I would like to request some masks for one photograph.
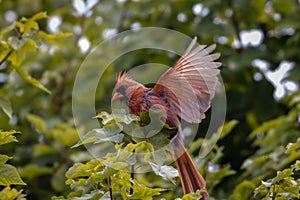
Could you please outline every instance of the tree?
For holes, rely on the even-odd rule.
[[[131,178],[130,174],[104,168],[99,160],[94,160],[84,146],[77,145],[79,140],[72,113],[72,91],[77,72],[85,57],[102,41],[117,33],[141,27],[162,27],[178,31],[192,37],[197,36],[199,43],[208,44],[216,43],[218,52],[222,53],[220,60],[223,64],[221,72],[227,95],[227,103],[226,120],[221,137],[208,156],[201,160],[195,156],[201,144],[209,141],[203,139],[203,132],[208,128],[209,118],[201,123],[197,137],[190,149],[200,170],[205,174],[211,196],[217,199],[225,198],[236,199],[276,199],[299,198],[299,111],[299,88],[300,73],[298,52],[300,43],[299,30],[299,1],[291,0],[258,1],[234,0],[220,1],[216,0],[206,1],[137,1],[133,0],[121,1],[85,1],[81,0],[67,1],[39,1],[33,2],[22,0],[11,1],[1,0],[0,5],[0,130],[1,153],[0,160],[0,195],[13,194],[6,199],[24,198],[33,199],[65,198],[75,196],[96,197],[108,195],[110,191],[119,191],[119,195],[155,195],[169,199],[183,196],[176,180],[167,174],[153,163],[155,177],[150,180],[148,174]],[[129,70],[139,64],[157,62],[171,66],[178,57],[167,52],[150,49],[144,49],[127,53],[110,64],[99,84],[95,98],[97,112],[105,111],[110,114],[110,100],[115,82],[115,73],[124,70]],[[123,149],[128,148],[148,151],[152,143],[123,144],[119,147],[117,142],[115,148]],[[3,166],[9,166],[17,181],[3,184]],[[272,82],[272,75],[283,69],[288,71],[277,85]],[[72,190],[80,185],[90,189],[87,193]],[[158,70],[149,70],[144,72],[143,78],[162,71]],[[19,143],[1,143],[7,136],[11,142],[18,139]],[[109,177],[116,180],[112,184],[108,183]],[[83,174],[86,168],[90,169],[89,173]],[[127,177],[123,183],[120,176]],[[251,36],[258,40],[247,40]],[[125,186],[126,191],[121,190],[121,185]],[[144,194],[139,190],[144,190],[150,193]],[[281,97],[277,91],[282,88]],[[90,117],[87,121],[97,120]],[[188,199],[194,197],[182,197]]]

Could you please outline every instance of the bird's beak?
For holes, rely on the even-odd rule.
[[[123,95],[119,93],[115,93],[112,98],[112,101],[115,101],[120,100],[123,96]]]

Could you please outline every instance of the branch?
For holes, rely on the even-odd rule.
[[[13,51],[13,49],[10,49],[10,50],[6,55],[0,62],[0,66],[5,62],[12,53]],[[18,39],[21,40],[22,40],[24,32],[19,32],[15,27],[15,31],[16,31],[18,35]]]
[[[111,178],[109,175],[108,179],[109,191],[110,196],[110,200],[113,200],[112,187],[111,182]]]
[[[127,0],[124,4],[122,11],[120,15],[119,22],[117,28],[117,33],[123,32],[122,31],[124,28],[124,22],[126,19],[128,15],[126,14],[128,14],[127,10],[128,12],[128,8],[129,6],[130,0]]]
[[[236,13],[233,7],[233,0],[228,0],[228,6],[232,9],[233,13],[231,17],[231,21],[233,25],[235,32],[239,42],[241,45],[241,46],[240,50],[244,49],[243,48],[240,35],[241,30],[240,27],[238,20],[236,17]]]
[[[12,53],[13,51],[13,50],[12,48],[0,62],[0,66],[5,62]]]

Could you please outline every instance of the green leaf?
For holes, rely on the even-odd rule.
[[[221,168],[213,171],[209,172],[206,176],[207,182],[207,187],[210,188],[210,187],[213,188],[215,186],[225,177],[235,174],[235,171],[230,169],[230,165],[226,165],[225,167],[221,167],[223,168],[218,167],[216,168]]]
[[[162,194],[160,193],[166,190],[165,189],[157,188],[150,188],[136,182],[135,181],[133,188],[133,195],[128,195],[129,198],[136,199],[142,199],[149,200],[153,199],[150,197],[155,196]]]
[[[244,181],[235,187],[233,194],[230,196],[229,200],[248,200],[249,198],[252,194],[255,188],[255,184],[253,182],[249,181]]]
[[[24,34],[22,35],[26,35],[32,30],[38,30],[39,28],[39,26],[37,22],[36,22],[32,19],[28,19],[24,24],[23,31],[20,31]]]
[[[295,164],[292,165],[291,168],[293,171],[299,171],[300,169],[300,160],[296,160]]]
[[[79,190],[69,193],[67,197],[69,198],[67,199],[71,199],[73,197],[78,197],[82,196],[83,192],[83,190]]]
[[[30,113],[26,115],[27,120],[32,123],[35,127],[36,128],[41,132],[44,133],[46,132],[46,124],[44,120],[40,117],[36,115],[32,114],[30,114]]]
[[[96,117],[97,119],[101,119],[102,120],[102,124],[105,125],[110,122],[113,121],[118,122],[122,122],[126,124],[129,124],[134,121],[138,121],[139,119],[139,117],[135,115],[131,114],[127,114],[124,112],[121,111],[117,113],[110,114],[106,112],[100,112]]]
[[[124,151],[130,152],[134,152],[135,150],[135,153],[150,153],[154,151],[152,144],[149,143],[145,141],[141,141],[143,142],[135,143],[137,144],[130,143],[125,146]]]
[[[23,33],[25,28],[24,23],[20,22],[21,21],[17,21],[14,23],[14,27],[18,28],[20,33]]]
[[[277,0],[273,0],[273,6],[275,9],[277,11],[281,13],[287,13],[292,9],[293,5],[292,1],[289,0],[285,1]]]
[[[19,170],[20,172],[21,177],[31,180],[37,177],[44,175],[48,175],[52,174],[53,170],[52,168],[48,167],[41,166],[36,164],[29,164]]]
[[[6,115],[11,119],[12,117],[12,109],[10,101],[9,101],[6,99],[2,97],[0,97],[0,106]]]
[[[104,193],[100,190],[94,190],[90,192],[90,193],[82,195],[82,196],[78,198],[81,200],[98,200],[104,195],[101,193]]]
[[[73,145],[79,140],[78,133],[73,124],[74,123],[69,122],[67,123],[60,124],[54,128],[50,130],[49,130],[47,134],[54,138],[59,144],[70,147],[71,146]]]
[[[26,185],[20,177],[20,176],[17,171],[17,170],[14,166],[6,164],[2,164],[4,165],[0,165],[0,185],[6,186],[15,185]]]
[[[274,184],[277,184],[284,179],[290,177],[292,174],[293,176],[293,173],[291,169],[284,169],[283,171],[279,171],[278,170],[277,175],[274,179],[273,177],[272,183]]]
[[[168,166],[166,165],[160,166],[154,163],[150,162],[149,163],[150,165],[155,174],[159,175],[160,176],[164,179],[172,181],[173,182],[172,183],[176,184],[174,183],[176,182],[171,180],[174,178],[179,176],[178,170],[172,167],[173,166]]]
[[[12,159],[12,157],[8,157],[10,156],[0,154],[0,165],[1,165],[5,164],[7,160]]]
[[[10,188],[9,186],[7,187],[6,187],[1,191],[0,192],[0,199],[3,200],[12,200],[16,199],[18,200],[25,199],[26,194],[22,194],[23,189],[19,191],[14,188]]]
[[[35,21],[47,18],[48,17],[46,12],[40,12],[36,14],[31,18],[31,19]]]
[[[56,153],[57,151],[54,147],[46,144],[38,144],[34,145],[34,151],[32,155],[34,158],[45,155]]]
[[[66,173],[66,177],[69,179],[73,179],[74,178],[90,176],[94,171],[100,168],[104,167],[102,163],[97,159],[94,159],[85,164],[80,163],[76,163],[70,168],[69,169]]]
[[[12,64],[15,67],[17,67],[21,65],[25,57],[27,52],[32,52],[36,51],[37,47],[37,46],[34,40],[26,38],[26,39],[19,40],[19,39],[15,37],[11,37],[9,41],[10,41],[10,44],[14,50],[10,56],[9,55],[8,59]]]
[[[18,142],[18,141],[15,136],[12,135],[18,132],[14,131],[1,131],[0,129],[0,145],[1,145],[13,142]]]
[[[63,39],[69,37],[73,35],[72,33],[62,33],[52,34],[48,34],[43,31],[39,31],[38,34],[38,36],[49,42],[50,41],[55,41],[59,39]]]
[[[52,92],[45,87],[37,80],[36,79],[31,77],[24,68],[18,65],[17,65],[14,67],[18,74],[25,80],[34,86],[48,93],[48,94],[52,94],[50,93]]]
[[[16,51],[13,51],[10,56],[9,56],[7,60],[11,62],[13,66],[19,66],[20,65],[22,60],[20,59]]]
[[[128,163],[127,162],[115,161],[113,162],[107,163],[107,166],[115,170],[123,170],[127,168],[128,167]]]
[[[73,189],[77,187],[84,186],[86,186],[88,182],[87,178],[80,178],[76,179],[76,180],[77,181],[69,179],[66,181],[66,185],[70,185],[70,188]]]
[[[24,45],[26,40],[21,40],[17,37],[16,36],[12,36],[8,38],[8,43],[13,50],[17,51]]]
[[[95,144],[109,141],[110,142],[118,143],[122,142],[124,136],[125,135],[120,133],[122,129],[121,129],[120,125],[113,122],[109,123],[106,123],[104,127],[99,129],[94,129],[88,132],[79,143],[73,146],[73,147],[77,147],[84,144],[93,143]]]
[[[234,127],[238,124],[238,121],[236,120],[232,120],[228,122],[223,126],[218,129],[218,133],[222,133],[221,134],[219,139],[222,139],[223,138],[231,132]]]
[[[203,190],[204,189],[200,189],[200,190],[195,191],[197,192],[187,194],[183,196],[182,200],[198,200],[199,199],[200,200],[202,196],[201,193]]]
[[[286,148],[286,150],[287,148],[286,153],[293,153],[298,150],[300,149],[300,138],[298,138],[296,143],[289,143]]]
[[[249,136],[249,138],[253,139],[257,134],[261,134],[266,132],[282,123],[284,120],[285,122],[285,116],[280,116],[282,117],[279,117],[275,119],[268,121],[264,123],[253,131],[251,133]]]

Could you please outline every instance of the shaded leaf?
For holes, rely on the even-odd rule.
[[[52,168],[48,167],[46,167],[31,163],[32,164],[29,164],[24,167],[20,168],[20,174],[22,178],[25,178],[31,180],[35,178],[43,175],[47,175],[52,174],[53,170]]]
[[[55,153],[58,151],[52,146],[45,144],[37,144],[33,146],[35,147],[34,148],[33,157],[38,157],[44,155]]]
[[[174,178],[179,176],[178,170],[172,167],[173,166],[168,166],[166,165],[160,166],[154,163],[151,162],[149,163],[151,167],[155,174],[159,175],[160,176],[164,179],[168,180],[172,180]],[[174,181],[173,183],[175,183]]]
[[[260,126],[253,131],[251,133],[249,136],[252,140],[257,134],[261,134],[266,132],[271,129],[272,129],[277,126],[277,125],[282,123],[285,119],[284,120],[284,116],[280,117],[279,117],[275,119],[265,122]]]
[[[39,81],[34,78],[30,76],[24,68],[19,66],[19,64],[16,64],[15,69],[20,76],[25,80],[34,86],[48,93],[49,94],[51,94],[51,91],[49,90],[40,83]],[[17,57],[16,59],[18,59]]]
[[[277,184],[284,179],[289,178],[293,173],[291,169],[284,169],[283,171],[279,171],[278,170],[277,175],[274,179],[273,177],[272,184]]]
[[[244,181],[238,185],[234,190],[233,194],[230,196],[229,200],[248,200],[249,198],[253,193],[255,188],[255,184],[253,182],[249,181]]]
[[[79,139],[78,133],[74,126],[72,122],[68,122],[68,123],[59,124],[59,125],[54,128],[53,128],[47,132],[47,135],[54,138],[56,142],[60,143],[61,145],[70,146],[74,145]]]
[[[12,109],[10,101],[9,101],[6,99],[2,97],[0,97],[0,106],[6,115],[11,119],[12,117]]]
[[[289,143],[286,148],[286,153],[292,153],[299,149],[300,149],[300,138],[298,138],[296,143]]]
[[[234,127],[238,124],[238,121],[236,120],[232,120],[228,122],[223,126],[218,129],[218,132],[221,132],[220,138],[218,139],[222,139],[223,138],[231,132]]]
[[[36,115],[32,114],[30,114],[30,113],[26,115],[28,121],[32,123],[35,127],[36,128],[41,132],[44,133],[46,132],[46,124],[44,120],[40,117]]]

